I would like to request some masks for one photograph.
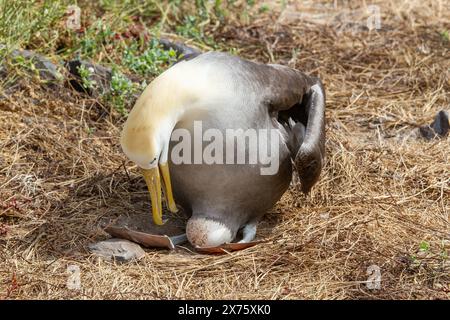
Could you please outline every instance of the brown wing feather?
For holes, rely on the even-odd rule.
[[[266,73],[264,81],[266,86],[270,88],[266,98],[269,112],[277,112],[293,119],[301,122],[305,125],[306,129],[303,141],[295,156],[293,156],[295,167],[299,175],[303,192],[308,193],[319,178],[324,163],[325,153],[325,91],[320,79],[309,76],[299,71],[280,65],[267,65]]]

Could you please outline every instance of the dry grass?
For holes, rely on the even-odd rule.
[[[118,142],[121,123],[114,114],[95,101],[64,88],[41,88],[23,80],[0,94],[0,298],[16,299],[79,298],[125,299],[132,298],[164,299],[168,298],[335,299],[369,298],[382,299],[450,299],[449,253],[450,245],[450,138],[426,142],[414,136],[415,127],[430,122],[437,111],[450,106],[449,80],[450,60],[449,44],[438,32],[450,28],[450,9],[445,1],[381,1],[382,29],[377,32],[358,28],[350,30],[340,23],[344,10],[305,3],[289,5],[281,19],[279,12],[248,26],[229,25],[217,31],[217,36],[238,49],[240,55],[266,62],[274,61],[320,75],[327,88],[327,164],[321,180],[309,197],[303,197],[293,185],[260,225],[257,237],[271,239],[268,243],[227,255],[217,256],[200,255],[183,248],[171,252],[164,250],[148,250],[142,261],[121,265],[98,260],[87,252],[87,244],[107,237],[98,226],[101,218],[150,210],[144,182],[121,153]],[[78,265],[81,270],[81,290],[70,290],[66,287],[68,265]],[[366,287],[367,267],[377,265],[381,273],[381,290],[371,290]],[[294,9],[304,14],[300,23],[292,13]]]

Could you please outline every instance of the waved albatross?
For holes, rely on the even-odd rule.
[[[280,65],[255,63],[226,53],[208,52],[191,54],[182,59],[151,82],[136,102],[124,126],[121,137],[121,146],[126,156],[141,168],[151,196],[153,220],[157,224],[162,225],[161,184],[164,190],[168,209],[172,212],[178,211],[175,202],[192,215],[185,226],[188,239],[194,246],[202,247],[215,246],[234,241],[239,230],[243,230],[242,242],[248,242],[254,239],[258,222],[263,216],[281,197],[288,187],[292,178],[292,168],[298,172],[302,191],[307,194],[318,179],[324,162],[325,124],[325,93],[320,80],[288,67]],[[224,146],[222,150],[217,149],[211,155],[222,161],[174,161],[172,152],[182,140],[180,134],[174,137],[176,131],[191,134],[191,140],[198,132],[198,123],[205,134],[210,129],[225,136],[229,129],[234,131],[236,141],[241,138],[241,144],[236,143],[231,149]],[[181,158],[201,152],[210,144],[229,142],[228,138],[220,138],[202,138],[200,145],[195,141],[179,154]],[[270,159],[278,163],[276,169],[268,174],[262,174],[264,168],[268,167],[268,156],[274,154],[278,157]],[[256,151],[251,141],[256,131],[258,142]],[[255,156],[255,152],[262,156],[254,163],[247,160]],[[268,146],[266,157],[261,150],[262,146]],[[243,154],[245,158],[244,162],[235,161]],[[235,152],[230,157],[225,151]]]

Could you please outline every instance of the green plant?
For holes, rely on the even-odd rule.
[[[176,61],[177,55],[175,51],[171,49],[167,51],[163,49],[157,40],[152,40],[146,50],[140,54],[136,44],[133,44],[125,50],[122,60],[122,64],[130,70],[143,76],[154,76],[160,74],[163,70]]]
[[[177,25],[175,29],[176,33],[185,38],[193,39],[199,42],[202,42],[214,48],[216,48],[217,45],[212,37],[208,36],[204,33],[204,28],[205,24],[209,22],[209,18],[202,19],[201,15],[198,16],[194,15],[188,15],[184,16],[184,20],[181,24]]]
[[[260,14],[261,13],[265,13],[269,11],[270,9],[270,7],[266,4],[262,4],[259,9]]]
[[[28,75],[35,76],[37,79],[39,76],[39,71],[37,67],[35,65],[33,59],[24,57],[25,56],[20,55],[16,55],[11,60],[12,64],[11,65],[15,67],[18,67],[18,70],[25,71],[27,71]]]
[[[222,2],[222,0],[215,0],[214,3],[214,12],[218,19],[223,22],[225,18],[226,12],[223,7]]]
[[[228,53],[232,55],[238,55],[238,48],[234,47],[230,47],[229,49],[228,47]]]
[[[183,20],[182,24],[177,26],[176,28],[176,32],[180,35],[187,38],[191,38],[195,39],[200,40],[203,38],[203,32],[200,28],[199,26],[200,22],[197,16],[190,15],[186,15]]]
[[[429,251],[430,247],[429,243],[425,241],[422,241],[419,246],[420,250],[420,251],[424,251],[425,252]]]
[[[450,37],[449,30],[444,30],[440,32],[441,37],[446,41],[450,41]]]
[[[79,73],[82,83],[82,87],[85,89],[90,89],[94,88],[97,84],[96,81],[91,78],[92,74],[95,71],[90,68],[88,68],[84,65],[81,65],[77,67],[78,75]]]
[[[48,51],[53,48],[57,41],[59,35],[56,31],[56,27],[63,17],[66,9],[66,1],[34,0],[17,0],[13,1],[7,0],[0,0],[0,42],[12,48],[17,48],[22,47],[25,43],[29,47],[39,46],[44,43],[44,47],[40,48],[40,51]]]
[[[81,57],[86,58],[91,58],[103,50],[103,45],[113,42],[114,33],[111,26],[102,19],[98,19],[88,27],[86,31],[84,32],[83,37],[79,39],[78,48]]]
[[[35,69],[34,65],[30,59],[26,59],[26,58],[20,55],[18,55],[13,58],[14,64],[14,65],[19,66],[23,68],[31,70],[35,70]]]
[[[114,108],[123,116],[127,116],[128,114],[126,108],[127,101],[131,99],[133,95],[138,91],[139,87],[131,81],[114,67],[110,86],[110,92],[105,95],[104,97],[106,101],[111,103]]]
[[[88,135],[92,135],[95,131],[96,129],[95,127],[91,128],[92,127],[86,127],[86,133],[87,131]]]

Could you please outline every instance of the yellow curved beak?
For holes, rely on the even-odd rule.
[[[164,183],[165,195],[168,207],[171,212],[177,212],[178,210],[174,200],[173,195],[168,165],[166,162],[165,164],[161,164],[157,167],[150,169],[142,169],[143,175],[149,191],[152,205],[152,214],[154,223],[158,225],[163,225],[162,214],[161,191],[161,184],[160,169],[161,171]]]
[[[164,190],[167,206],[170,212],[174,213],[178,212],[178,209],[174,200],[171,183],[171,180],[169,171],[169,167],[167,163],[160,163],[159,166],[163,178],[164,186]]]

